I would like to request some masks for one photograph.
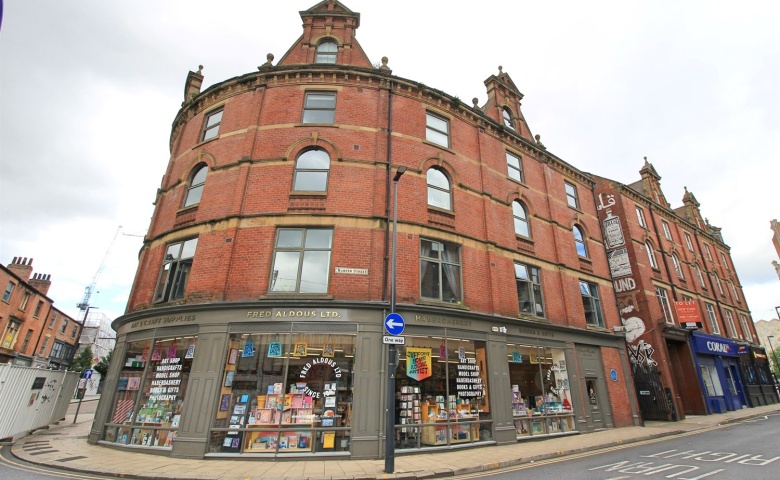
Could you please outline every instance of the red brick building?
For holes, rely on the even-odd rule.
[[[502,68],[485,80],[487,101],[468,104],[439,90],[392,74],[386,59],[376,68],[355,39],[361,16],[337,1],[324,1],[301,13],[303,33],[275,65],[271,54],[258,71],[218,83],[202,91],[202,71],[188,73],[182,106],[173,123],[171,150],[125,315],[113,322],[119,338],[90,441],[170,449],[174,457],[250,453],[273,457],[293,452],[371,458],[382,452],[387,359],[383,324],[390,307],[391,237],[397,236],[397,310],[406,322],[396,373],[396,445],[397,449],[501,444],[532,436],[549,436],[634,425],[640,421],[596,206],[593,179],[543,147],[522,115],[520,90]],[[391,230],[393,180],[398,173],[397,233]]]
[[[677,420],[688,414],[708,414],[778,402],[772,383],[765,352],[759,341],[728,246],[724,241],[720,229],[701,216],[699,201],[686,188],[681,207],[672,208],[660,186],[661,177],[645,158],[640,180],[627,185],[595,175],[598,213],[605,233],[605,243],[627,341],[643,419]]]
[[[7,267],[0,265],[0,283],[5,289],[0,300],[0,363],[12,363],[17,365],[56,368],[66,368],[71,362],[78,343],[81,324],[54,307],[54,301],[47,296],[51,284],[50,275],[33,273],[32,258],[16,257]]]

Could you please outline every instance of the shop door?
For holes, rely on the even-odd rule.
[[[587,410],[591,420],[593,429],[603,428],[604,427],[602,406],[600,402],[602,397],[600,389],[596,377],[586,377],[586,394]]]
[[[724,364],[724,370],[725,372],[728,390],[728,394],[730,397],[730,402],[734,410],[741,409],[743,404],[745,404],[744,397],[745,397],[743,389],[741,384],[740,377],[734,365],[728,365]]]

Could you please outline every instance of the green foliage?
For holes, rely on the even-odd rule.
[[[106,356],[102,357],[98,363],[94,365],[93,369],[100,374],[102,378],[106,378],[108,369],[110,365],[113,352],[111,349]]]
[[[780,379],[780,369],[778,369],[778,360],[780,360],[780,346],[773,351],[767,348],[766,351],[769,358],[769,362],[771,366],[771,370],[774,374],[776,378]]]
[[[77,372],[81,374],[87,369],[91,368],[92,364],[92,356],[93,354],[90,346],[89,346],[78,353],[74,358],[72,363],[69,368],[69,370]]]

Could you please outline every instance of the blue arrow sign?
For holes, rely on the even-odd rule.
[[[83,373],[83,378],[86,379],[91,379],[93,372],[93,370],[91,369],[85,369]]]
[[[386,316],[385,321],[385,327],[387,332],[391,335],[397,336],[404,332],[405,323],[404,320],[400,314],[395,313],[391,313]]]

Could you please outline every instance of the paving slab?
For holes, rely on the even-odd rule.
[[[99,474],[108,477],[169,480],[196,480],[209,479],[232,480],[256,479],[269,480],[365,480],[392,479],[430,479],[491,470],[535,461],[691,432],[712,429],[724,424],[780,412],[780,405],[770,405],[714,415],[688,417],[680,422],[647,422],[641,427],[627,427],[573,435],[552,437],[497,446],[486,446],[464,449],[439,450],[412,454],[397,454],[395,458],[395,470],[393,474],[384,474],[384,460],[306,459],[287,461],[212,458],[202,459],[183,459],[145,453],[142,449],[117,449],[86,443],[92,420],[92,414],[80,414],[75,425],[72,416],[17,441],[11,448],[12,454],[21,460],[65,471]]]

